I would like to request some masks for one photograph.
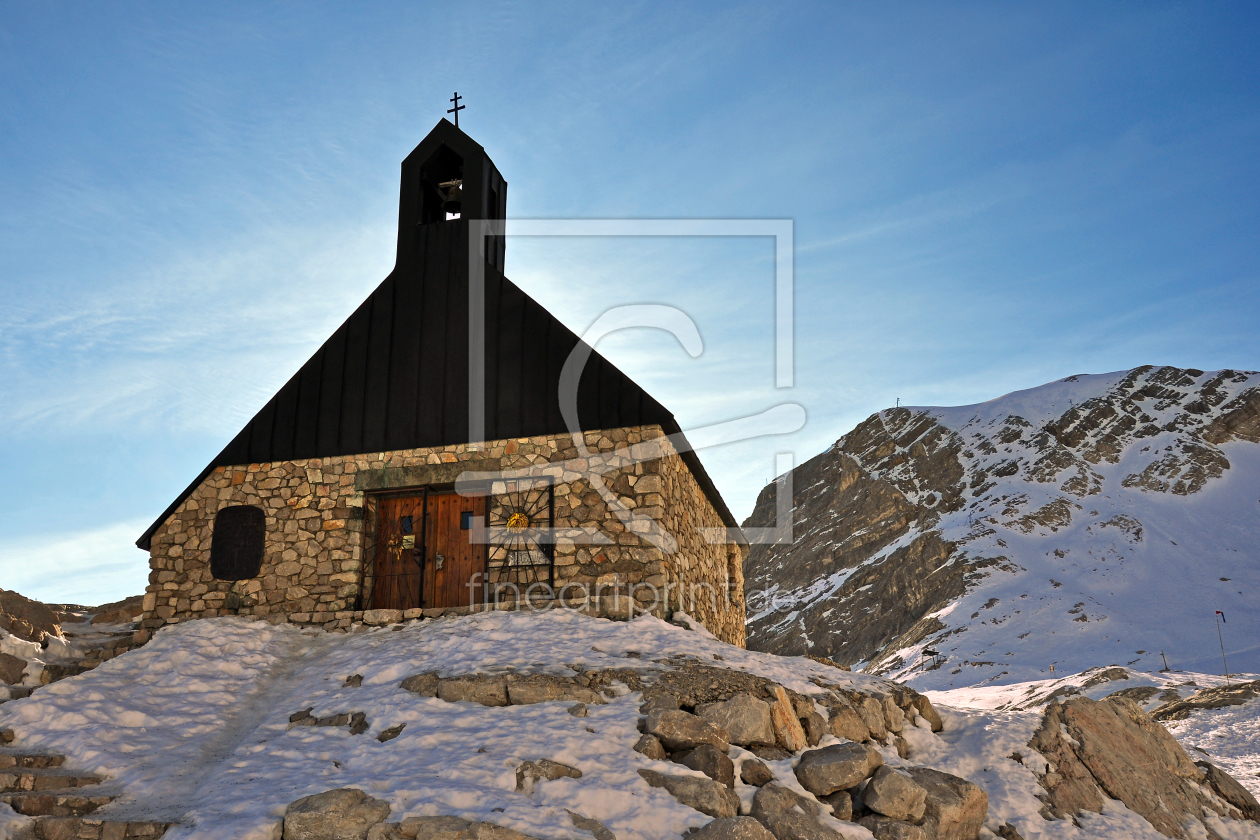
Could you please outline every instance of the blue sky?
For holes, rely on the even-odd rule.
[[[485,146],[509,182],[508,213],[523,218],[791,218],[795,223],[796,385],[789,391],[773,387],[772,250],[769,239],[511,239],[507,274],[580,332],[611,304],[672,303],[696,319],[706,351],[692,360],[669,337],[644,331],[611,337],[599,347],[675,412],[685,428],[746,415],[787,400],[805,406],[810,420],[798,434],[732,444],[700,453],[738,518],[746,517],[780,450],[808,459],[872,412],[894,404],[969,404],[1074,373],[1111,371],[1146,364],[1257,369],[1260,76],[1257,66],[1257,13],[1250,4],[595,4],[33,3],[0,1],[0,567],[0,585],[45,599],[97,603],[143,590],[148,562],[132,541],[392,268],[399,162],[443,115],[454,89],[466,97],[460,125]]]

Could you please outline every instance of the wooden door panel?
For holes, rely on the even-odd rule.
[[[424,496],[380,499],[377,506],[377,528],[371,609],[410,609],[420,606],[422,569],[418,561],[421,545],[420,530],[423,519]]]
[[[475,601],[480,601],[480,586],[468,587],[476,574],[484,571],[484,545],[472,542],[473,530],[461,528],[462,513],[468,512],[475,517],[484,517],[486,506],[484,497],[464,497],[457,494],[445,494],[429,498],[429,527],[425,568],[425,606],[442,607],[466,606]],[[439,555],[442,559],[442,568],[436,567]]]

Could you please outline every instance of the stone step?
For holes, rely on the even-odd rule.
[[[113,797],[108,795],[92,796],[83,791],[72,789],[58,790],[0,793],[0,802],[7,804],[15,811],[26,816],[36,816],[81,817],[112,801]]]
[[[160,838],[175,823],[140,821],[120,821],[73,817],[46,817],[35,822],[35,837],[39,840],[130,840],[130,838]]]
[[[51,768],[13,768],[6,772],[0,770],[0,792],[16,792],[76,789],[99,784],[103,779],[97,776],[65,770],[59,767]]]
[[[11,752],[0,748],[0,773],[9,768],[38,768],[38,769],[59,767],[63,765],[66,759],[63,755],[19,752]]]

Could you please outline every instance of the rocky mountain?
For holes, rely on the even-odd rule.
[[[1034,680],[1113,663],[1155,672],[1167,663],[1178,669],[1221,672],[1223,645],[1230,671],[1260,671],[1260,616],[1255,609],[1260,572],[1260,373],[1146,366],[1117,373],[1075,376],[976,405],[957,407],[903,407],[879,412],[792,473],[794,539],[790,545],[756,545],[745,563],[750,648],[786,654],[813,654],[902,679],[925,689]],[[771,527],[780,479],[764,489],[746,526]]]

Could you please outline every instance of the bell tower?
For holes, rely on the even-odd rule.
[[[504,220],[507,184],[483,148],[448,120],[442,119],[402,163],[399,210],[398,266],[404,265],[422,237],[419,228],[430,228],[426,233],[438,233],[429,226],[450,226],[466,231],[466,226],[451,223],[472,220]],[[496,237],[488,244],[487,263],[501,272],[504,267],[504,242],[502,237]]]

